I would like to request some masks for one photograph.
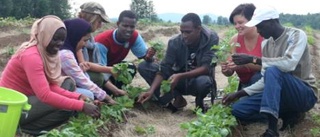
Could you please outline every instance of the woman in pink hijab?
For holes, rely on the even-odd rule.
[[[69,91],[74,91],[75,87],[74,81],[70,78],[61,76],[61,63],[58,54],[59,49],[64,43],[66,36],[66,29],[64,24],[61,19],[55,16],[49,15],[35,21],[31,29],[31,36],[29,42],[24,42],[21,46],[9,61],[2,74],[0,82],[0,86],[12,89],[25,94],[28,98],[28,103],[32,105],[32,107],[27,116],[21,116],[19,126],[22,131],[34,135],[40,135],[40,131],[47,131],[52,129],[66,121],[73,115],[73,111],[81,111],[93,117],[99,117],[100,113],[99,108],[93,104],[86,103],[83,101],[86,97],[78,93]]]

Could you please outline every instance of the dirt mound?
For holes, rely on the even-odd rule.
[[[0,71],[1,73],[4,67],[7,63],[11,56],[15,51],[17,47],[23,43],[21,42],[28,41],[30,37],[29,34],[25,34],[13,35],[7,34],[7,36],[1,37],[0,38]]]
[[[141,33],[142,36],[146,42],[151,40],[155,38],[157,36],[161,36],[170,37],[175,34],[179,33],[179,31],[177,27],[166,27],[162,28],[156,28],[152,29],[152,28],[146,30],[142,32]]]

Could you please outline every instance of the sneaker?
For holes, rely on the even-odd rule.
[[[172,105],[177,108],[180,109],[178,108],[182,108],[186,106],[187,104],[187,102],[183,96],[177,96],[174,101]]]
[[[172,111],[172,113],[174,113],[178,111],[179,109],[172,105],[174,104],[170,103],[165,107],[168,109]]]

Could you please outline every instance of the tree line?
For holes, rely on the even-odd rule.
[[[17,19],[19,19],[27,17],[39,18],[46,15],[50,14],[55,15],[63,19],[66,19],[71,17],[71,7],[68,2],[68,0],[0,0],[0,17],[14,17]]]
[[[281,12],[280,17],[281,24],[282,23],[289,23],[293,25],[293,26],[300,27],[309,26],[314,29],[320,29],[320,13],[310,14],[310,13],[306,15],[289,14],[282,14]]]
[[[0,17],[14,17],[17,19],[28,17],[39,18],[45,15],[51,14],[56,15],[63,19],[71,18],[71,8],[69,0],[0,0]],[[320,24],[317,22],[320,22],[320,13],[310,14],[304,15],[288,14],[284,14],[280,13],[280,19],[281,23],[291,24],[296,27],[310,26],[314,29],[320,29]],[[164,22],[157,17],[156,10],[152,0],[132,0],[129,8],[137,14],[138,19],[144,19],[149,20],[153,22]],[[208,15],[202,16],[202,22],[207,25],[209,24],[226,25],[231,25],[229,22],[227,17],[218,16],[217,19],[213,19]]]
[[[310,14],[310,13],[306,15],[288,14],[285,14],[281,13],[279,16],[279,19],[281,23],[285,24],[289,24],[296,27],[300,27],[309,26],[314,29],[320,29],[320,23],[319,25],[320,17],[320,13]],[[216,20],[212,19],[209,15],[204,15],[202,19],[202,22],[207,25],[211,24],[224,25],[231,25],[227,17],[218,16]]]

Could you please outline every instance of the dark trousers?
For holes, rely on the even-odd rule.
[[[22,131],[33,135],[40,135],[41,130],[42,131],[48,131],[62,124],[68,120],[74,113],[73,111],[63,110],[52,107],[42,102],[35,96],[28,96],[28,103],[32,106],[30,110],[26,113],[22,114],[19,122],[19,126]],[[62,83],[62,88],[73,91],[74,89],[74,85],[71,79],[67,79]]]
[[[214,83],[213,82],[212,77],[206,75],[202,75],[194,78],[188,79],[186,79],[179,81],[175,89],[173,89],[174,93],[175,94],[170,93],[164,94],[162,97],[160,94],[160,86],[154,93],[154,97],[158,99],[160,105],[165,105],[171,101],[174,98],[178,96],[185,95],[190,95],[195,96],[196,107],[204,108],[203,100],[212,89]],[[154,63],[148,62],[143,62],[139,64],[138,69],[139,74],[144,78],[149,85],[151,85],[159,69],[159,65]]]

